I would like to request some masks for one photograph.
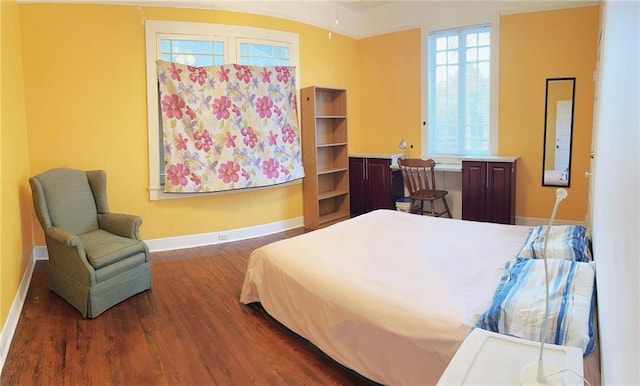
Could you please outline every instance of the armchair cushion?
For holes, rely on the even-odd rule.
[[[95,269],[99,269],[103,267],[114,263],[139,253],[145,253],[144,243],[139,240],[121,237],[102,230],[97,230],[79,236],[85,249],[87,260]]]

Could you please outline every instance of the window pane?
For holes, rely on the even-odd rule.
[[[466,38],[466,43],[467,47],[473,47],[477,46],[477,34],[468,34]]]
[[[487,88],[489,87],[488,84],[489,84],[490,76],[490,63],[488,62],[482,62],[478,63],[478,68],[483,80],[487,83]]]
[[[467,29],[430,34],[428,73],[430,81],[428,85],[428,153],[434,155],[488,154],[490,143],[490,34],[485,27],[475,27]],[[438,45],[439,41],[447,43]]]
[[[466,52],[467,53],[466,58],[467,61],[476,61],[477,59],[477,49],[475,48],[470,48],[472,49],[467,49]]]
[[[175,39],[162,39],[160,46],[162,59],[173,61],[178,63],[196,66],[201,66],[217,64],[222,64],[224,61],[224,42],[220,41],[193,40]]]
[[[484,32],[479,34],[479,45],[490,45],[490,33],[488,32]]]
[[[173,61],[178,63],[201,67],[202,66],[207,66],[217,64],[222,64],[220,63],[214,63],[214,57],[210,55],[185,54],[184,54],[173,55]]]
[[[455,49],[458,48],[458,36],[451,36],[447,38],[447,48],[451,49]]]
[[[450,90],[448,91],[451,93],[456,93],[457,95],[458,89],[457,91],[458,85],[458,66],[454,65],[449,65],[451,66],[447,66],[447,82],[448,80]]]
[[[438,66],[436,69],[435,74],[436,88],[441,82],[445,82],[447,78],[446,75],[446,67],[444,66]]]
[[[190,65],[194,65],[195,61],[195,59],[192,55],[178,54],[173,54],[172,57],[171,61],[174,62],[182,64]]]
[[[483,48],[479,48],[478,59],[482,61],[488,61],[490,58],[490,51],[489,47],[481,47]]]
[[[458,52],[456,51],[449,51],[448,54],[448,63],[450,64],[454,64],[458,63]]]
[[[223,57],[224,55],[224,43],[219,41],[214,41],[213,44],[213,53],[215,57]]]
[[[264,44],[248,43],[240,43],[240,56],[239,60],[241,64],[250,65],[266,66],[287,65],[289,64],[289,47]]]
[[[172,51],[176,52],[187,53],[203,53],[211,55],[213,52],[213,43],[210,41],[203,41],[174,40],[172,43]]]

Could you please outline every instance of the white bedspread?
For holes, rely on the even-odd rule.
[[[261,302],[265,310],[277,320],[315,345],[335,360],[376,382],[397,385],[435,384],[480,314],[486,310],[507,261],[519,251],[527,235],[528,227],[427,217],[387,210],[378,210],[322,229],[270,244],[254,251],[250,258],[240,299],[244,303]]]

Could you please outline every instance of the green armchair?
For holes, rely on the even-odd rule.
[[[48,288],[60,296],[82,313],[84,318],[94,318],[109,308],[130,297],[151,288],[151,269],[148,247],[140,238],[139,231],[142,219],[133,215],[110,213],[106,195],[106,174],[103,170],[85,171],[63,168],[56,168],[29,178],[36,215],[44,231],[49,258],[47,278]]]

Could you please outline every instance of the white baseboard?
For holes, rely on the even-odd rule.
[[[0,373],[1,373],[6,360],[8,351],[18,323],[20,314],[24,304],[34,269],[36,260],[39,259],[36,255],[36,247],[33,252],[23,275],[15,297],[10,309],[6,320],[0,332]]]
[[[144,240],[149,248],[150,252],[157,252],[180,249],[212,245],[264,236],[304,226],[303,225],[303,217],[299,217],[272,223],[224,231],[199,234]],[[45,246],[35,246],[33,252],[33,260],[48,260],[48,253]]]
[[[303,226],[303,217],[299,217],[272,223],[224,231],[173,237],[157,239],[145,240],[151,252],[155,252],[219,244],[234,241],[238,241],[256,237],[264,236],[296,228]]]

